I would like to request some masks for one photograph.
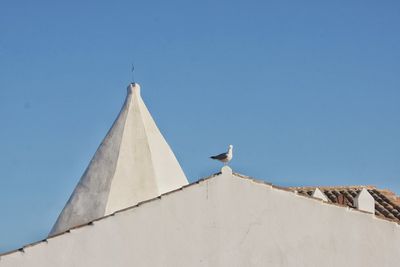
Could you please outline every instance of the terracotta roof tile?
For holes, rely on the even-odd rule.
[[[352,208],[355,208],[354,203],[354,199],[363,188],[366,188],[375,200],[375,215],[379,217],[392,220],[400,224],[400,197],[394,193],[388,190],[377,189],[376,187],[372,186],[340,186],[334,187],[318,187],[327,197],[330,203],[332,203],[345,205]],[[316,187],[291,187],[291,189],[296,191],[300,194],[309,196],[313,196],[312,195]]]

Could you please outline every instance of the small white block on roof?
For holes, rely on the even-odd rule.
[[[312,197],[320,199],[324,201],[328,201],[328,199],[324,193],[318,188],[316,188],[313,193],[312,196]]]
[[[360,210],[372,213],[375,213],[375,201],[371,194],[369,193],[367,189],[363,188],[359,193],[354,199],[354,205]]]

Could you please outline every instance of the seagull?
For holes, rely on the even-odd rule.
[[[209,157],[212,159],[219,160],[219,161],[224,163],[225,165],[232,159],[233,155],[233,146],[231,145],[229,145],[228,151],[224,153],[214,156]]]

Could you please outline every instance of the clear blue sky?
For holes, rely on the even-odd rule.
[[[235,147],[235,155],[231,165],[235,171],[280,185],[374,185],[400,192],[400,1],[116,1],[26,1],[2,0],[0,7],[0,250],[5,251],[45,237],[122,105],[130,78],[130,66],[133,61],[136,67],[136,80],[142,85],[142,95],[159,127],[173,149],[191,182],[218,171],[221,165],[210,160],[207,156],[223,151],[231,142]]]

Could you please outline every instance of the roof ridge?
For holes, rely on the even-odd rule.
[[[381,190],[383,189],[378,189],[376,186],[372,185],[341,185],[339,186],[298,186],[290,187],[288,188],[295,189],[304,189],[302,190],[309,189],[313,189],[317,188],[322,189],[352,189],[356,188],[359,189],[363,188],[372,189]]]

